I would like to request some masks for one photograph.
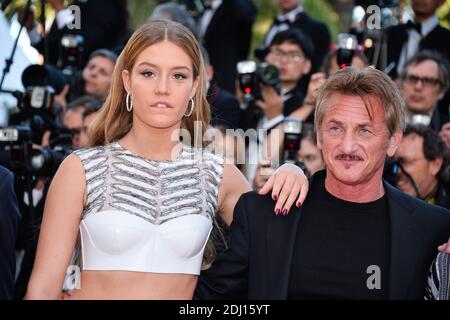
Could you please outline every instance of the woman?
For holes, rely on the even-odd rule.
[[[80,228],[82,268],[80,285],[82,290],[75,290],[69,298],[76,299],[191,299],[202,264],[208,265],[213,255],[210,246],[206,246],[216,213],[229,225],[232,219],[232,211],[240,195],[250,190],[242,175],[235,167],[224,162],[223,158],[204,149],[193,147],[194,126],[207,129],[209,120],[208,107],[205,97],[205,72],[198,44],[192,34],[180,24],[168,21],[154,21],[143,26],[132,36],[117,62],[108,98],[89,131],[92,148],[78,151],[66,158],[55,176],[48,195],[34,268],[30,281],[26,298],[58,299]],[[275,210],[288,210],[302,189],[298,202],[303,202],[307,187],[306,179],[293,165],[274,175],[260,193],[265,194],[273,185],[272,196],[277,202]],[[180,140],[180,126],[183,130],[183,144]]]

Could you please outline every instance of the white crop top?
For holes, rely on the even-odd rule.
[[[83,270],[115,270],[164,273],[199,274],[203,257],[204,249],[212,229],[212,222],[217,209],[217,197],[223,171],[224,157],[205,150],[199,150],[185,146],[176,160],[162,161],[152,161],[139,156],[125,149],[117,142],[103,146],[73,151],[82,161],[85,171],[87,186],[87,202],[83,212],[80,227],[82,266]]]

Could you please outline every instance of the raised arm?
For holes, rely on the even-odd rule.
[[[46,201],[37,250],[36,257],[33,269],[25,299],[60,299],[65,275],[75,246],[82,212],[86,197],[86,186],[84,170],[80,159],[76,155],[71,155],[64,160],[52,181]]]

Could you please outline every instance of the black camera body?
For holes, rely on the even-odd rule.
[[[281,164],[287,163],[291,163],[296,165],[306,172],[306,168],[303,162],[300,162],[297,157],[297,154],[300,149],[301,145],[302,135],[302,121],[298,119],[289,117],[284,119],[283,125],[284,137],[284,141],[282,155],[282,159]]]
[[[346,33],[342,33],[338,35],[337,54],[337,62],[338,66],[342,69],[348,66],[351,66],[354,55],[358,45],[358,41],[356,35]]]
[[[281,91],[279,72],[277,67],[266,62],[263,62],[259,64],[253,61],[248,60],[246,61],[242,61],[237,64],[238,79],[240,88],[244,95],[245,100],[248,102],[255,100],[262,100],[260,88],[261,85],[272,86],[279,95]]]

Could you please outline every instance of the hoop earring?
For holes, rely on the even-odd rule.
[[[133,109],[133,104],[131,100],[130,94],[128,93],[127,92],[126,101],[126,108],[128,112],[131,112]]]
[[[195,104],[193,98],[190,99],[191,105],[191,109],[189,113],[187,115],[185,112],[184,116],[187,117],[191,116],[195,107]]]

